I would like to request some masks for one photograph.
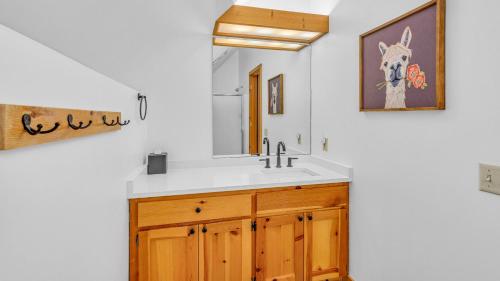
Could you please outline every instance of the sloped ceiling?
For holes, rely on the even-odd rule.
[[[22,0],[0,0],[0,23],[5,25],[82,63],[116,80],[135,88],[144,88],[163,76],[160,72],[166,65],[181,64],[186,55],[176,55],[182,47],[182,54],[197,47],[183,44],[175,44],[177,39],[181,38],[186,34],[210,37],[215,13],[215,0],[192,1],[184,0]]]
[[[186,34],[191,38],[195,36],[210,38],[214,21],[232,5],[237,4],[294,11],[320,13],[329,13],[339,0],[146,0],[0,0],[0,23],[5,25],[82,63],[116,80],[136,89],[153,91],[162,89],[160,84],[171,71],[172,66],[182,65],[184,60],[189,59],[189,53],[198,52],[196,44],[189,44]],[[208,56],[206,63],[210,63]]]

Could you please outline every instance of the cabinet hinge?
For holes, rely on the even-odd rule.
[[[251,278],[251,281],[256,281],[257,280],[255,276]]]
[[[140,235],[136,234],[136,245],[138,248],[139,244],[139,236]]]
[[[256,221],[254,221],[251,223],[251,227],[252,231],[256,231],[257,227]]]

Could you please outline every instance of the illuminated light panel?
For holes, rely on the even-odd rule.
[[[218,37],[214,39],[214,44],[217,45],[241,46],[242,47],[258,48],[279,49],[283,49],[296,51],[304,47],[304,44],[284,42],[269,41],[261,40],[250,39],[240,38],[232,38]]]
[[[245,36],[256,36],[277,38],[299,40],[304,40],[308,41],[313,39],[320,35],[320,32],[314,32],[295,30],[282,29],[266,27],[260,27],[245,25],[232,24],[224,23],[219,23],[217,31],[218,33],[227,34],[231,34]]]

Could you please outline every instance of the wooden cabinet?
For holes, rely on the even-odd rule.
[[[252,274],[251,265],[252,267],[252,243],[251,220],[247,219],[245,220],[223,222],[207,224],[201,226],[202,231],[200,235],[200,281],[223,281],[246,280],[251,280]]]
[[[344,280],[348,274],[348,183],[262,189],[223,193],[138,199],[130,199],[130,281],[323,281]]]
[[[191,226],[189,227],[176,227],[153,230],[143,231],[139,232],[139,281],[178,281],[182,280],[189,281],[193,281],[198,280],[198,248],[199,244],[198,227]]]
[[[138,240],[139,262],[139,281],[218,281],[251,280],[252,272],[251,268],[252,244],[251,219],[240,220],[182,227],[171,227],[139,232]]]
[[[305,225],[307,241],[306,264],[306,279],[315,281],[332,280],[347,275],[347,236],[348,232],[347,225],[347,214],[346,209],[335,209],[331,210],[316,211],[305,214],[307,219]]]
[[[296,281],[304,281],[304,221],[302,215],[294,215],[286,215],[257,218],[256,249],[256,272],[257,280]]]

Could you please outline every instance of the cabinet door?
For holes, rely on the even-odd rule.
[[[176,227],[145,231],[139,232],[139,281],[198,281],[198,226],[189,226],[187,227]]]
[[[347,275],[347,237],[348,233],[347,218],[347,211],[344,209],[317,211],[306,214],[306,237],[307,242],[306,273],[306,280],[319,281],[336,279]]]
[[[251,229],[251,220],[246,220],[241,220],[225,222],[213,223],[200,226],[200,281],[251,281],[252,236]]]
[[[256,248],[256,275],[258,281],[268,281],[272,280],[279,281],[304,281],[304,219],[302,214],[300,215],[293,215],[271,216],[257,219]]]

